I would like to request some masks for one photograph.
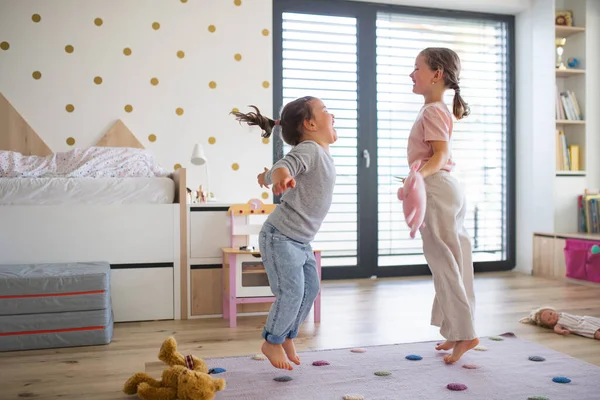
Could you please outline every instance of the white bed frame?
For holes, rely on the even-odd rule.
[[[103,261],[111,263],[111,296],[115,322],[173,319],[188,319],[187,263],[187,236],[186,171],[182,168],[173,173],[175,184],[175,204],[100,205],[60,206],[51,205],[29,206],[0,206],[0,264],[16,264]],[[2,105],[3,98],[0,93],[0,139],[0,150],[18,151],[24,154],[47,155],[48,149],[43,142],[12,107],[7,111]],[[97,146],[130,147],[144,148],[120,120],[99,142]],[[2,124],[3,117],[12,118],[13,123]],[[37,140],[29,140],[33,132]]]

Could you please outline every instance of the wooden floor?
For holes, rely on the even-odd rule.
[[[260,333],[266,316],[240,317],[236,329],[229,329],[224,319],[211,319],[117,324],[112,344],[105,346],[5,353],[0,353],[0,399],[128,399],[121,391],[122,384],[133,372],[144,371],[145,362],[155,361],[158,350],[163,340],[171,335],[175,336],[183,353],[204,357],[244,355],[257,353],[261,342]],[[301,350],[362,346],[436,340],[440,338],[436,328],[429,326],[430,311],[434,290],[429,276],[417,278],[325,282],[323,286],[323,309],[322,322],[316,325],[310,320],[303,326],[297,346]],[[550,305],[571,313],[600,316],[600,285],[586,285],[548,280],[512,272],[480,274],[476,279],[477,307],[476,321],[478,334],[482,336],[495,335],[510,331],[524,338],[600,366],[600,341],[573,336],[562,337],[548,330],[518,323],[519,318],[527,314],[531,308],[542,305]]]

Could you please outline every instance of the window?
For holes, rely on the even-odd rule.
[[[424,258],[405,257],[409,255],[421,255],[421,241],[409,239],[403,220],[402,208],[395,194],[394,176],[405,176],[408,172],[406,145],[413,121],[422,104],[422,97],[412,94],[412,82],[407,77],[413,70],[415,57],[421,49],[428,47],[448,47],[457,52],[461,59],[461,95],[471,107],[471,115],[454,125],[452,149],[457,166],[454,172],[465,185],[468,200],[467,227],[473,240],[474,259],[478,261],[499,261],[506,257],[505,233],[507,226],[506,184],[508,117],[508,41],[507,24],[501,21],[408,15],[400,13],[378,12],[376,24],[377,103],[378,143],[379,265],[411,264],[417,260],[424,263]],[[451,110],[454,91],[446,92],[445,102]]]
[[[471,107],[471,115],[454,124],[452,152],[457,165],[454,173],[466,186],[468,206],[467,228],[473,240],[476,269],[483,270],[511,269],[514,265],[515,247],[514,201],[513,74],[513,17],[419,9],[359,2],[274,0],[274,100],[276,116],[286,103],[298,97],[309,95],[321,98],[335,116],[339,140],[330,148],[338,174],[331,210],[312,246],[323,250],[323,274],[339,277],[412,274],[426,271],[420,238],[410,239],[396,192],[400,184],[393,177],[407,175],[406,144],[411,127],[423,102],[421,97],[412,93],[412,83],[409,77],[419,51],[427,47],[450,47],[458,53],[462,61],[461,94]],[[276,136],[274,153],[275,161],[290,149]],[[454,91],[449,90],[444,100],[451,109]]]

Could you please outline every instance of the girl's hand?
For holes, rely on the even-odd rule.
[[[275,195],[279,195],[286,191],[287,190],[295,187],[296,183],[294,178],[288,174],[285,176],[277,182],[274,182],[273,188],[272,190]]]
[[[264,187],[269,188],[269,187],[265,180],[265,175],[268,171],[269,170],[265,167],[263,172],[257,175],[257,181],[261,188]]]

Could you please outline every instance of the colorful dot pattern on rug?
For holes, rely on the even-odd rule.
[[[597,384],[600,380],[600,368],[583,362],[537,344],[518,339],[514,336],[505,336],[505,340],[500,341],[487,337],[480,338],[480,348],[488,351],[469,351],[459,361],[451,365],[444,363],[443,356],[449,352],[435,350],[435,342],[428,342],[316,351],[307,351],[300,354],[303,364],[285,372],[274,368],[269,362],[256,363],[253,359],[264,360],[264,355],[214,359],[211,364],[223,367],[210,369],[214,373],[221,370],[228,372],[218,376],[226,379],[228,388],[218,395],[221,400],[245,398],[249,399],[282,398],[288,400],[313,399],[347,399],[404,398],[443,399],[453,397],[493,400],[520,399],[542,400],[547,399],[587,399],[597,388]]]
[[[448,389],[454,391],[462,391],[467,389],[467,386],[463,384],[459,383],[449,383],[447,386]]]
[[[363,396],[359,394],[348,394],[343,397],[344,400],[364,400],[364,396]]]
[[[263,354],[257,354],[252,357],[255,360],[261,361],[263,360],[267,360],[267,357]]]
[[[222,368],[211,368],[213,369],[209,369],[209,374],[218,374],[226,372],[226,370]]]
[[[490,340],[499,341],[503,341],[504,339],[503,337],[497,336],[492,336],[494,337],[489,337]]]
[[[374,374],[377,376],[388,376],[392,374],[388,371],[376,371]]]
[[[530,356],[528,359],[531,361],[537,362],[541,362],[545,361],[545,358],[540,356]]]

